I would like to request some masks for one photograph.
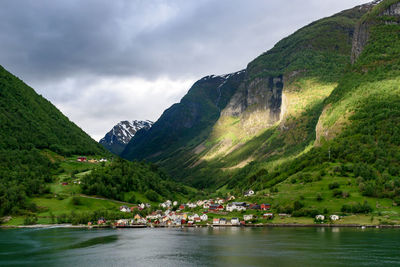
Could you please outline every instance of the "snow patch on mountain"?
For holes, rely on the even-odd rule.
[[[143,129],[147,130],[151,128],[154,122],[148,120],[142,121],[136,120],[131,121],[122,121],[115,125],[99,142],[101,144],[109,150],[114,153],[118,154],[123,147],[125,147],[136,133],[140,130]]]

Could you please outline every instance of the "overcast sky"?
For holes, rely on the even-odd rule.
[[[180,100],[197,79],[210,74],[223,74],[241,70],[253,59],[273,46],[276,42],[315,20],[367,2],[362,0],[167,0],[2,0],[0,10],[0,64],[23,80],[55,105],[74,122],[94,138],[98,140],[120,120],[156,120],[167,107]]]

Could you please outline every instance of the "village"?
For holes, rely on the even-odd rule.
[[[142,216],[143,212],[152,208],[150,204],[146,203],[142,203],[131,207],[124,205],[119,208],[120,212],[127,213],[132,213],[132,218],[128,219],[121,219],[113,221],[108,221],[103,218],[99,218],[97,222],[89,222],[88,227],[110,227],[127,228],[150,227],[193,227],[208,226],[212,227],[225,226],[259,226],[267,223],[272,220],[275,216],[282,218],[290,217],[290,214],[282,213],[275,214],[271,212],[271,204],[267,203],[260,204],[244,202],[235,202],[235,196],[230,196],[226,199],[218,198],[213,199],[199,200],[195,202],[181,203],[169,200],[159,204],[158,209]],[[326,219],[324,215],[316,215],[315,222],[323,223]],[[341,218],[337,215],[330,215],[328,219],[332,222],[336,221]],[[250,197],[256,193],[252,190],[247,190],[244,194],[245,197]]]

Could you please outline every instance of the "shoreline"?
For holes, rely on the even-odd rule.
[[[265,224],[243,225],[190,225],[192,226],[184,225],[178,226],[156,225],[141,225],[119,226],[96,226],[79,225],[65,224],[47,224],[25,225],[0,225],[0,229],[33,229],[37,228],[44,229],[58,228],[81,229],[132,229],[155,228],[206,228],[204,227],[213,228],[233,228],[231,227],[240,228],[260,228],[264,227],[277,228],[283,228],[287,227],[293,228],[297,227],[308,228],[374,228],[378,229],[393,228],[400,228],[400,225],[372,225],[350,224],[297,224],[292,223],[288,224]]]

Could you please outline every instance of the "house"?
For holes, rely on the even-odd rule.
[[[325,216],[323,215],[316,215],[315,219],[317,220],[321,220],[321,221],[325,220]]]
[[[215,225],[219,225],[220,223],[220,219],[218,218],[214,218],[213,221],[214,226]]]
[[[123,212],[131,212],[131,209],[127,206],[120,206],[120,211]]]
[[[247,214],[243,216],[244,220],[244,221],[248,221],[253,219],[254,216],[251,214]]]
[[[283,218],[284,217],[291,217],[291,215],[289,214],[283,213],[279,213],[278,216]]]
[[[106,222],[105,218],[103,217],[102,217],[98,219],[97,224],[100,225],[107,223]]]
[[[198,223],[202,221],[200,217],[195,217],[194,220],[197,224]]]
[[[176,202],[175,200],[173,203],[173,206],[177,206],[178,204],[177,200]]]
[[[183,223],[182,222],[180,219],[176,219],[175,221],[174,219],[174,224],[178,226],[179,226]]]
[[[179,210],[183,210],[188,207],[187,206],[186,204],[182,204],[179,206]]]
[[[245,191],[244,196],[247,197],[253,196],[255,193],[252,189],[248,189],[250,190]]]
[[[220,225],[226,225],[227,220],[225,218],[221,218],[219,222]]]
[[[225,208],[220,204],[212,204],[209,206],[209,210],[212,211],[221,211]]]
[[[261,205],[255,204],[250,204],[249,208],[255,210],[261,210]]]
[[[330,219],[333,221],[336,221],[340,219],[341,218],[337,215],[330,215]]]
[[[239,218],[232,218],[231,220],[231,224],[234,225],[239,225],[240,223]]]
[[[247,204],[244,202],[232,202],[234,203],[229,203],[226,208],[227,211],[231,212],[235,210],[240,211],[245,211],[247,207]]]
[[[64,186],[68,185],[68,182],[63,182],[62,185]]]
[[[270,210],[271,208],[271,204],[261,204],[261,210]]]
[[[100,162],[107,162],[107,159],[103,158],[98,161]]]
[[[225,202],[224,199],[217,198],[216,201],[217,204],[223,204]]]
[[[141,215],[140,214],[136,214],[134,217],[135,220],[139,220],[142,219]]]
[[[192,209],[197,207],[197,205],[193,203],[187,203],[187,207],[188,207]]]
[[[206,214],[202,214],[200,217],[201,220],[203,221],[207,221],[208,219],[208,215]]]
[[[229,196],[226,201],[228,201],[235,200],[235,196],[231,195],[233,196]]]
[[[129,223],[127,219],[121,219],[117,221],[117,225],[120,226],[127,226]]]
[[[210,204],[208,203],[204,203],[203,206],[204,209],[208,209],[210,206]]]
[[[267,213],[263,214],[263,217],[267,219],[271,219],[275,216],[274,215],[273,213]]]
[[[99,162],[95,159],[89,159],[88,162],[91,163],[96,163]]]
[[[86,162],[87,160],[87,158],[85,157],[78,157],[77,160],[79,162]]]

